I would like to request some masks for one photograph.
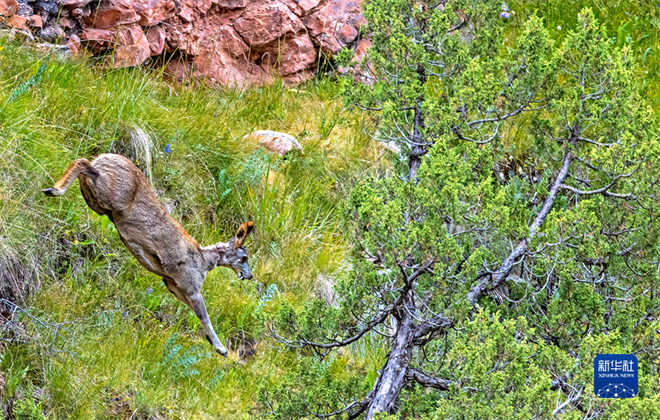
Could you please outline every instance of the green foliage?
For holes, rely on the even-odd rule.
[[[15,366],[9,371],[9,375],[5,378],[5,386],[3,390],[3,394],[8,398],[12,397],[14,395],[22,381],[28,373],[29,367],[20,368]]]
[[[32,397],[27,397],[19,400],[14,403],[13,415],[16,420],[44,420],[47,418],[42,414],[41,404],[36,404]]]
[[[405,0],[376,0],[364,2],[364,12],[369,32],[373,34],[373,46],[369,51],[368,61],[364,62],[365,70],[373,69],[375,78],[374,85],[344,83],[343,95],[347,102],[378,111],[380,119],[377,136],[382,141],[397,143],[407,158],[411,178],[415,176],[421,157],[426,153],[437,137],[452,130],[451,120],[447,120],[448,108],[456,109],[459,101],[481,105],[489,90],[495,89],[496,79],[485,76],[502,64],[495,44],[501,37],[504,28],[489,17],[498,13],[500,1],[472,1],[468,0],[417,2]],[[473,83],[466,92],[463,85],[451,81],[464,79],[478,81],[484,84]],[[461,15],[462,10],[469,10],[469,25]],[[475,42],[465,42],[464,37],[474,38]]]
[[[163,297],[157,294],[153,294],[152,295],[150,291],[146,291],[144,295],[144,304],[145,308],[149,311],[155,311],[160,305]]]
[[[276,419],[282,419],[301,418],[306,413],[315,413],[321,415],[326,415],[336,410],[341,401],[353,401],[359,399],[361,394],[367,390],[368,386],[360,375],[360,370],[353,366],[348,358],[336,357],[329,357],[321,362],[310,359],[303,359],[297,367],[284,377],[278,378],[277,382],[270,380],[265,382],[259,391],[259,403],[266,407],[270,407],[272,417]]]
[[[350,66],[353,59],[356,53],[351,49],[344,47],[338,52],[334,58],[334,62],[337,66],[341,66],[346,67]]]
[[[193,376],[197,376],[201,373],[194,366],[203,360],[212,357],[212,353],[206,348],[200,345],[197,345],[184,349],[182,345],[176,343],[178,336],[177,334],[172,334],[165,343],[163,350],[163,363],[167,366],[171,373],[176,378],[188,378]]]
[[[31,87],[40,84],[42,79],[43,73],[47,68],[50,57],[50,55],[47,55],[37,69],[35,74],[29,77],[26,81],[22,82],[19,86],[17,86],[7,100],[10,102],[15,101],[19,97],[24,94],[28,92]]]
[[[277,284],[270,284],[267,288],[261,297],[257,306],[254,312],[262,312],[265,308],[268,303],[273,299],[275,295],[278,291]]]

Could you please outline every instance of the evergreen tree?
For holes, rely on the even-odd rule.
[[[612,44],[590,10],[581,10],[577,27],[555,46],[539,18],[531,15],[514,41],[505,41],[497,17],[500,5],[489,2],[440,2],[373,0],[364,5],[375,38],[370,57],[375,86],[350,86],[350,99],[381,112],[379,135],[398,141],[407,157],[408,179],[385,177],[366,179],[354,187],[347,206],[347,230],[354,238],[353,271],[336,285],[337,307],[319,301],[299,313],[284,303],[271,333],[288,348],[302,348],[304,370],[261,399],[280,419],[312,414],[318,417],[375,418],[381,413],[429,414],[438,419],[550,419],[567,412],[567,418],[628,418],[631,408],[643,419],[659,416],[657,363],[660,347],[657,332],[660,255],[658,251],[660,174],[657,118],[641,96],[636,74],[638,64],[627,49]],[[592,362],[597,353],[631,353],[640,357],[640,395],[626,405],[613,405],[594,396]],[[336,350],[379,341],[388,349],[377,376],[367,383],[337,374],[337,365],[346,358]]]

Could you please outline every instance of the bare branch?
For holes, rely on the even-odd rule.
[[[563,409],[568,405],[575,402],[580,399],[581,396],[584,389],[584,387],[583,387],[576,393],[570,393],[573,394],[569,396],[569,398],[557,407],[551,414],[556,415]]]
[[[441,378],[437,378],[425,373],[420,370],[410,367],[408,367],[406,371],[406,380],[413,380],[423,386],[437,389],[445,391],[449,389],[449,387],[454,381],[449,380]]]
[[[319,343],[308,340],[304,338],[299,338],[299,344],[294,342],[289,341],[271,331],[271,335],[278,341],[290,347],[301,347],[310,346],[323,349],[329,349],[337,347],[342,347],[350,344],[358,340],[368,332],[374,329],[379,324],[385,321],[390,314],[394,306],[388,306],[385,310],[381,311],[379,315],[373,318],[366,326],[353,336],[347,339],[340,341],[334,341],[326,343]]]
[[[609,185],[599,189],[593,190],[579,190],[575,188],[565,184],[561,184],[559,188],[567,190],[579,195],[587,195],[602,194],[606,196],[609,196],[617,198],[630,198],[633,196],[630,194],[624,194],[612,193],[607,190],[611,188],[616,181],[612,181]]]
[[[498,117],[477,120],[471,121],[466,123],[468,127],[473,127],[473,126],[489,122],[496,122],[505,120],[518,114],[522,112],[534,111],[546,108],[547,105],[540,106],[538,107],[525,109],[529,103],[525,103],[517,109],[502,116]],[[540,100],[539,102],[544,101]]]
[[[482,280],[472,288],[467,297],[470,303],[475,306],[478,298],[489,290],[493,290],[499,287],[506,279],[514,265],[526,252],[529,244],[544,221],[550,212],[560,187],[567,175],[570,164],[574,158],[571,152],[564,156],[562,166],[541,209],[537,214],[535,219],[530,227],[528,237],[521,240],[516,247],[504,261],[495,272],[482,276]]]
[[[414,335],[414,341],[415,345],[423,345],[435,338],[440,333],[453,325],[454,317],[443,317],[440,313],[416,327]]]

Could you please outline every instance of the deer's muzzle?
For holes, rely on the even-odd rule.
[[[248,280],[252,279],[252,274],[249,265],[246,263],[241,266],[241,268],[239,274],[239,278]]]

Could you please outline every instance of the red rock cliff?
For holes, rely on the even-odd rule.
[[[0,0],[0,14],[9,25],[21,28],[32,27],[35,34],[51,42],[60,41],[70,46],[74,54],[82,47],[96,54],[108,54],[110,64],[116,67],[136,66],[155,60],[166,62],[167,72],[178,78],[192,77],[226,85],[244,85],[264,82],[281,75],[286,82],[298,82],[313,76],[320,55],[331,56],[344,47],[356,48],[360,41],[358,33],[364,22],[360,7],[361,0],[103,0]]]

